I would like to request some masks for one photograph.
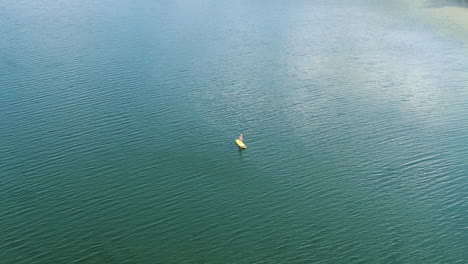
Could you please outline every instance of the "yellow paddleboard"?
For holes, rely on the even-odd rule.
[[[234,140],[236,141],[236,143],[239,147],[240,148],[245,149],[248,147],[244,144],[245,143],[238,139]]]

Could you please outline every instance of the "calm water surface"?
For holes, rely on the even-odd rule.
[[[442,6],[409,4],[405,1],[266,1],[256,0],[222,1],[206,0],[178,1],[4,0],[0,2],[0,263],[468,263],[468,195],[468,30],[462,27],[449,27],[424,11]],[[239,152],[233,141],[242,132],[249,149]]]

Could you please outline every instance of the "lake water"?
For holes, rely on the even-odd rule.
[[[5,0],[0,2],[0,263],[396,263],[468,263],[468,28],[431,13],[453,10],[468,15],[468,5],[401,1],[319,1],[241,0],[231,1],[197,0],[83,1],[59,0],[45,1]],[[233,140],[242,132],[248,149],[240,152]]]

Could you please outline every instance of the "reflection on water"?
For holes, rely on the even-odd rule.
[[[465,250],[468,137],[467,87],[468,49],[464,27],[455,27],[465,9],[446,4],[435,7],[404,1],[211,1],[79,1],[39,1],[33,6],[17,1],[7,0],[0,2],[0,16],[8,23],[0,28],[0,88],[0,141],[0,175],[1,220],[0,259],[8,263],[263,263],[463,263]],[[242,132],[249,149],[240,151],[233,140]]]

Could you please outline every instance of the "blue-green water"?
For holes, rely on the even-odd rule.
[[[58,0],[46,1],[2,0],[0,10],[0,263],[468,263],[468,214],[468,29],[450,27],[423,12],[432,5],[415,6],[403,1],[272,1],[250,0],[123,1]],[[249,149],[240,152],[233,141],[242,132]]]

